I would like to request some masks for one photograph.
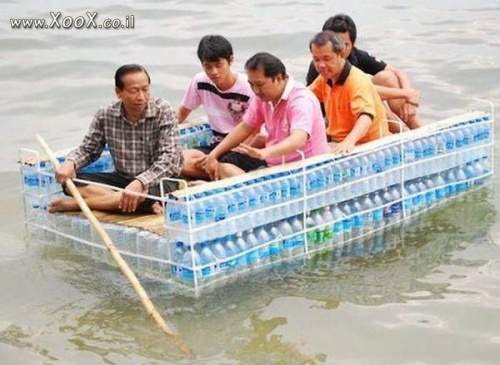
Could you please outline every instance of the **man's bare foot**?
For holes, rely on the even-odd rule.
[[[151,207],[151,211],[155,214],[163,214],[163,209],[162,205],[158,202],[155,202]]]
[[[69,211],[76,211],[80,210],[79,206],[74,198],[67,198],[63,199],[57,199],[49,203],[49,205],[48,209],[50,213],[55,213]]]

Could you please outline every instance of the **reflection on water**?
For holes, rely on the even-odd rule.
[[[474,296],[478,292],[464,282],[472,270],[489,267],[488,257],[459,258],[460,252],[487,244],[486,238],[497,214],[491,202],[492,188],[485,187],[458,198],[383,233],[381,239],[356,242],[335,250],[322,252],[308,259],[286,263],[282,266],[226,285],[196,299],[177,295],[160,283],[149,281],[143,282],[160,311],[205,361],[220,363],[229,359],[247,364],[274,363],[317,364],[330,363],[333,354],[323,348],[311,348],[309,337],[315,338],[330,327],[300,327],[310,335],[296,333],[295,322],[300,318],[314,320],[318,312],[327,319],[347,309],[391,306],[443,299],[451,295]],[[45,330],[36,334],[18,326],[9,326],[0,333],[1,342],[29,348],[49,360],[59,355],[41,345],[56,332],[64,336],[75,352],[92,354],[112,363],[130,363],[129,358],[179,362],[183,361],[145,315],[132,290],[116,270],[59,246],[41,246],[40,250],[44,261],[63,283],[78,292],[77,299],[67,298],[44,315],[58,319],[48,324]],[[394,319],[366,318],[366,325],[378,327],[381,322],[386,330],[402,325],[431,329],[441,328],[443,319],[439,315],[407,311],[398,306],[400,324],[396,325]],[[455,268],[453,275],[443,275],[451,265]],[[489,269],[500,275],[498,266]],[[461,289],[455,286],[460,281]]]

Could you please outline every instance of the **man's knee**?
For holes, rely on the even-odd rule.
[[[373,77],[372,82],[376,85],[389,87],[396,88],[400,88],[401,86],[400,87],[399,81],[395,73],[389,70],[384,70],[379,72]]]

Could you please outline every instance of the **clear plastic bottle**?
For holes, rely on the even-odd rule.
[[[258,240],[253,231],[253,229],[251,229],[246,232],[245,240],[247,244],[248,248],[247,260],[248,266],[253,268],[257,268],[261,265],[259,252],[258,248],[259,244]]]
[[[333,240],[332,242],[335,246],[344,242],[344,229],[343,225],[344,213],[339,209],[338,205],[332,205],[330,208],[334,221],[333,226]]]
[[[229,271],[230,267],[227,258],[227,254],[225,249],[222,243],[222,238],[217,238],[210,243],[210,249],[212,252],[216,259],[216,269],[217,275],[222,276],[227,275]]]
[[[201,279],[201,271],[199,270],[200,262],[200,258],[198,253],[193,246],[188,246],[187,250],[183,253],[182,264],[184,266],[182,269],[182,279],[188,283],[192,283],[195,281],[195,277]]]
[[[208,241],[201,242],[199,255],[200,259],[200,264],[203,268],[201,269],[202,279],[203,282],[207,282],[211,280],[216,274],[216,258],[210,249]]]

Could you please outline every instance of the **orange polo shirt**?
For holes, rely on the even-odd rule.
[[[384,105],[369,77],[359,69],[346,61],[345,65],[336,83],[332,84],[330,80],[325,80],[321,75],[309,86],[312,92],[316,95],[320,102],[324,103],[326,115],[328,122],[327,134],[336,142],[340,142],[350,133],[359,117],[363,114],[369,115],[372,119],[372,123],[367,133],[357,143],[364,143],[390,134],[388,127],[387,117]]]

